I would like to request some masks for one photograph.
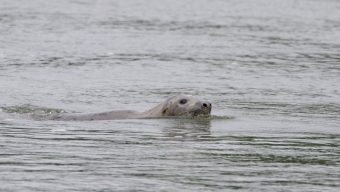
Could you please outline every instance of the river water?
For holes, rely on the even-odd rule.
[[[0,108],[0,191],[271,191],[339,191],[340,184],[340,0],[227,0],[127,0],[108,1],[76,0],[47,1],[43,0],[0,0]],[[99,112],[120,109],[145,110],[178,93],[195,95],[209,100],[213,103],[212,117],[207,119],[158,119],[70,122],[38,121],[26,117],[33,113],[76,112]]]

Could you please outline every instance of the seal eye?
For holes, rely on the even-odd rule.
[[[187,99],[182,99],[178,102],[181,104],[186,104],[187,103]]]

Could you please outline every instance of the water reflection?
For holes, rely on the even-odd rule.
[[[181,119],[165,120],[165,125],[162,129],[164,136],[168,138],[172,138],[176,140],[198,140],[203,136],[207,136],[211,134],[210,130],[211,126],[211,119],[207,118],[203,118],[191,119],[190,118],[186,119]]]

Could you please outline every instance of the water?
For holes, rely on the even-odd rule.
[[[217,0],[151,1],[136,0],[126,1],[93,1],[67,0],[54,2],[41,0],[23,1],[0,0],[0,107],[4,108],[0,115],[0,191],[234,191],[338,191],[340,184],[340,23],[340,2],[335,0],[266,1],[262,0],[228,1]],[[177,93],[194,94],[207,99],[213,103],[213,117],[209,119],[158,119],[73,122],[35,121],[26,116],[34,112],[45,113],[65,111],[72,112],[98,112],[119,109],[145,110],[161,102],[168,97]]]

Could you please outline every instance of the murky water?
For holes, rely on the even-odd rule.
[[[38,0],[24,1],[0,0],[0,106],[4,109],[0,114],[0,191],[7,191],[243,191],[337,191],[340,187],[340,3],[335,0],[290,0],[252,1],[196,0],[172,1],[168,0],[94,1],[76,0],[50,1]],[[145,110],[177,93],[198,95],[213,102],[213,117],[209,119],[158,119],[73,122],[35,121],[25,117],[39,108],[39,113],[59,112],[63,110],[70,112],[98,112],[119,109]]]

